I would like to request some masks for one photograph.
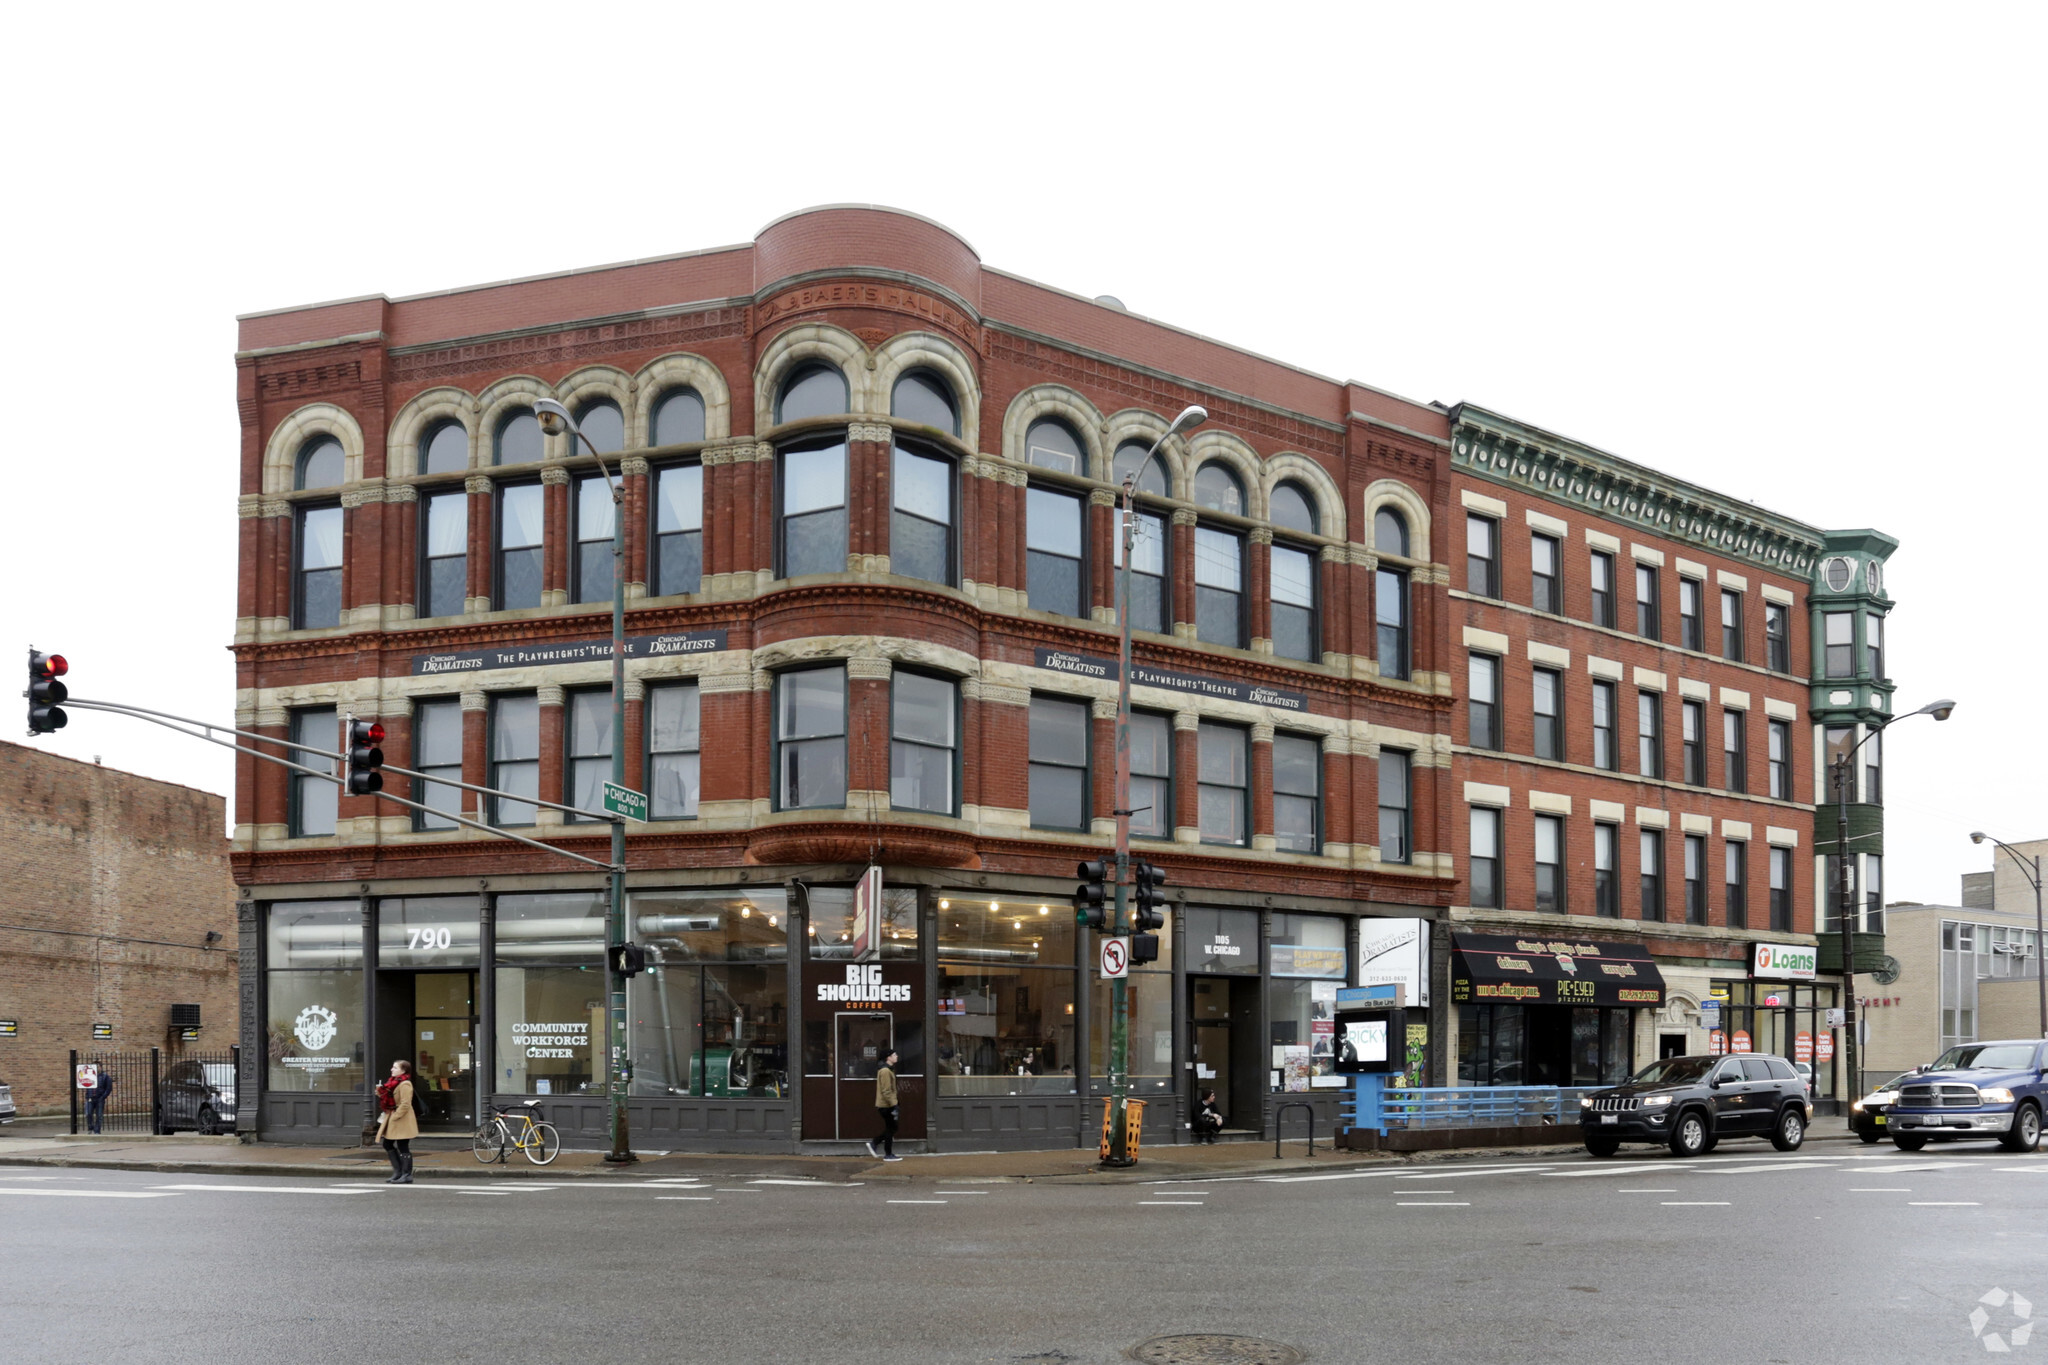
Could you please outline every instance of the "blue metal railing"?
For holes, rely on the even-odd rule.
[[[1576,1125],[1579,1121],[1579,1099],[1598,1087],[1484,1087],[1472,1086],[1384,1089],[1365,1083],[1379,1078],[1360,1076],[1359,1085],[1342,1105],[1342,1119],[1348,1126],[1379,1131],[1491,1127]]]

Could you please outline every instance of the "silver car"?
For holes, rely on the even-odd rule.
[[[4,1082],[0,1082],[0,1125],[13,1122],[17,1114],[16,1105],[11,1093],[11,1087]]]

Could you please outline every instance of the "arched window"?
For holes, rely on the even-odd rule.
[[[842,415],[849,411],[849,397],[845,378],[837,369],[823,365],[812,365],[798,369],[783,384],[777,403],[777,423],[783,423],[810,418]]]
[[[421,440],[419,451],[419,471],[423,474],[442,474],[463,472],[468,466],[469,446],[467,429],[458,421],[450,419],[436,423]]]
[[[676,388],[662,395],[655,408],[652,421],[650,444],[657,447],[678,444],[697,443],[705,440],[705,413],[703,399],[693,388]]]
[[[624,420],[618,404],[606,399],[598,399],[583,404],[576,413],[577,424],[585,440],[576,442],[570,454],[583,454],[593,447],[599,454],[611,454],[623,450],[625,443]]]
[[[330,435],[312,438],[301,450],[296,460],[295,489],[304,490],[328,488],[340,485],[345,479],[345,454],[339,441]]]
[[[543,458],[543,436],[536,416],[530,408],[521,407],[508,412],[499,421],[494,437],[493,463],[497,465],[516,465],[537,462]]]
[[[1114,453],[1112,467],[1114,481],[1121,487],[1151,448],[1148,442],[1133,440],[1120,444]],[[1144,466],[1144,473],[1137,485],[1137,492],[1162,497],[1168,496],[1167,475],[1163,459],[1156,455]]]
[[[1027,463],[1065,473],[1079,475],[1085,473],[1083,448],[1077,436],[1065,423],[1056,419],[1039,419],[1028,428],[1025,439]]]
[[[1193,486],[1193,499],[1198,505],[1217,511],[1235,515],[1245,515],[1245,502],[1242,484],[1230,467],[1218,462],[1213,461],[1202,466],[1195,478]]]
[[[928,370],[913,370],[899,377],[894,386],[891,398],[891,415],[939,429],[955,436],[959,436],[959,418],[949,386],[940,377]]]
[[[1284,482],[1276,486],[1271,497],[1270,520],[1274,527],[1312,535],[1318,532],[1317,519],[1313,500],[1299,484]]]
[[[1394,555],[1405,558],[1410,556],[1408,527],[1404,517],[1392,507],[1383,505],[1376,511],[1374,521],[1374,548],[1380,553]]]

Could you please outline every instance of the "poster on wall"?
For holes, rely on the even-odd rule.
[[[1291,1093],[1309,1091],[1313,1067],[1313,1061],[1310,1048],[1305,1045],[1282,1045],[1275,1049],[1280,1056],[1284,1090]]]
[[[1344,1079],[1335,1073],[1335,1008],[1339,983],[1332,981],[1316,981],[1311,983],[1310,1055],[1312,1063],[1308,1088],[1335,1088],[1344,1085]]]
[[[1407,1004],[1425,1007],[1429,1002],[1429,963],[1430,923],[1427,919],[1366,917],[1359,920],[1359,941],[1360,985],[1399,985],[1405,988]]]
[[[883,875],[881,867],[870,865],[855,885],[851,929],[852,960],[860,962],[873,961],[879,958],[880,939],[877,929],[881,915],[883,888]]]

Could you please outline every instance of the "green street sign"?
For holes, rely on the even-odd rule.
[[[603,808],[608,812],[634,821],[645,821],[647,817],[647,796],[643,793],[608,781],[603,784]]]

